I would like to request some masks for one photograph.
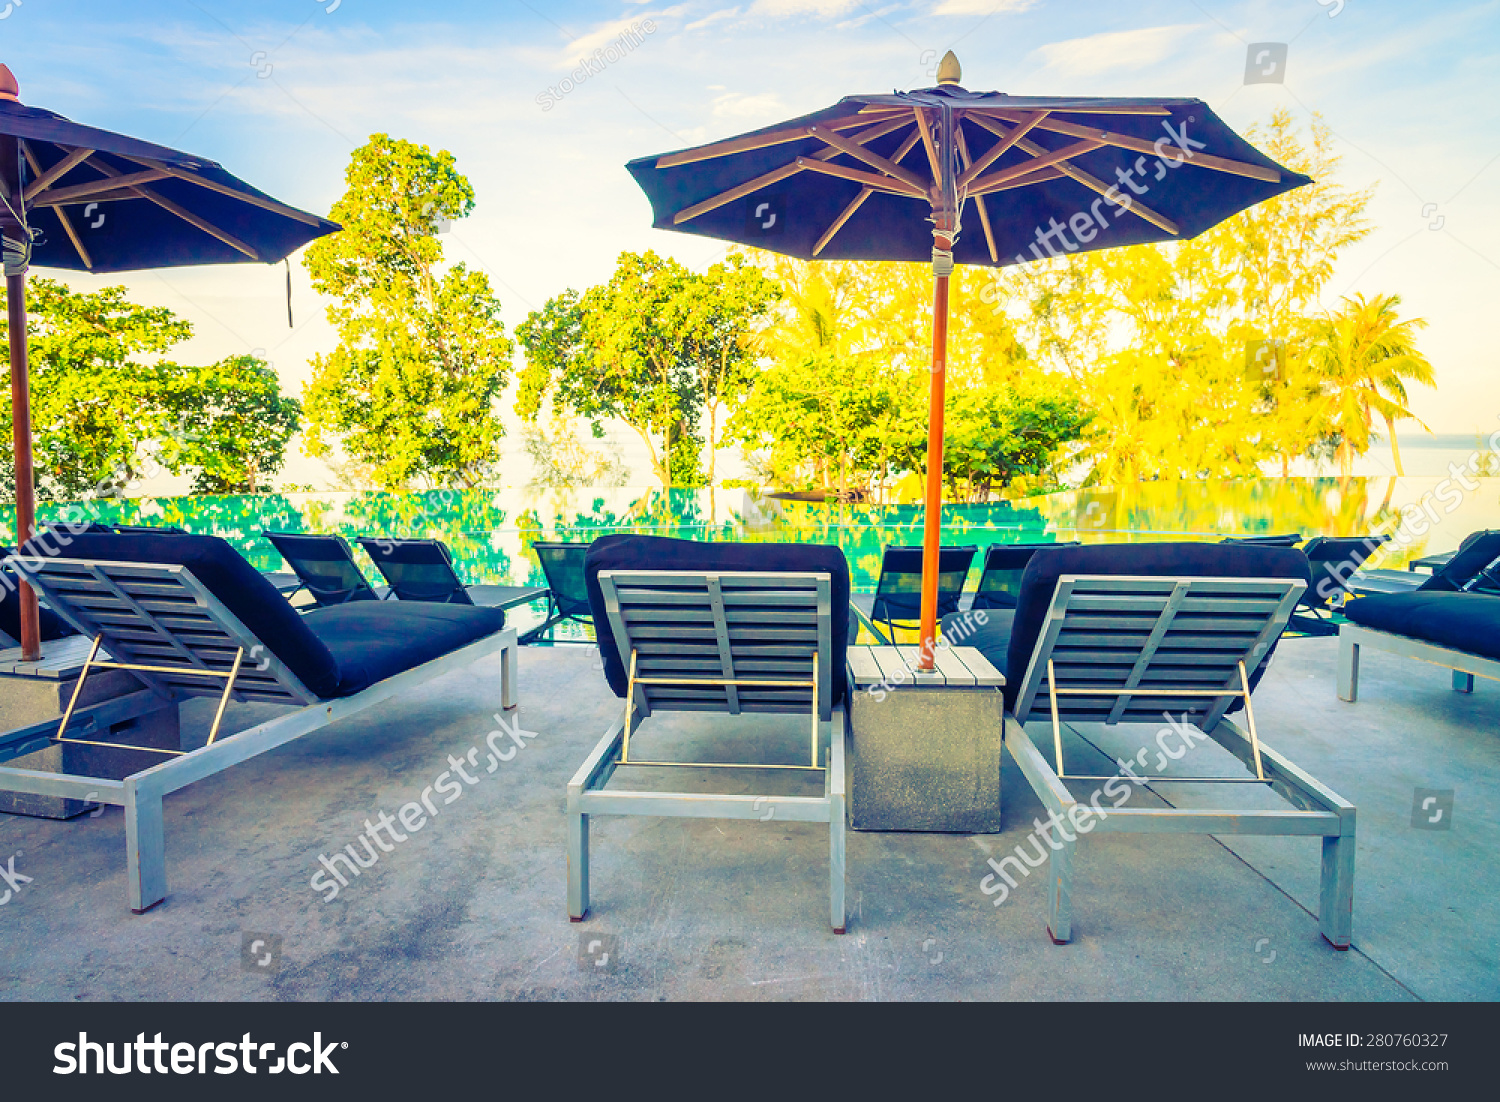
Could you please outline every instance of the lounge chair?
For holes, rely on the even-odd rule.
[[[1066,546],[1079,546],[1079,541],[1039,543],[991,544],[986,550],[978,583],[969,607],[973,609],[1015,609],[1020,589],[1020,580],[1031,558],[1037,551]]]
[[[1353,575],[1347,583],[1356,596],[1421,592],[1468,592],[1493,594],[1500,593],[1500,530],[1482,530],[1468,535],[1456,551],[1427,575],[1408,570],[1368,570]]]
[[[1455,691],[1473,693],[1475,675],[1500,681],[1500,596],[1471,592],[1425,590],[1411,593],[1366,595],[1346,605],[1343,614],[1348,621],[1340,628],[1337,691],[1340,700],[1356,702],[1361,648],[1370,647],[1452,669],[1452,686]]]
[[[306,589],[319,607],[332,607],[355,601],[381,600],[382,596],[368,582],[353,557],[347,541],[338,535],[285,533],[266,530],[262,533],[292,569],[301,585],[286,595],[291,599],[299,589]]]
[[[836,933],[844,933],[845,731],[843,709],[850,582],[847,564],[839,548],[823,546],[710,543],[618,534],[594,541],[586,558],[586,577],[606,682],[624,702],[623,712],[573,776],[567,789],[569,916],[579,922],[589,913],[589,820],[594,815],[639,815],[829,823],[830,836],[830,923]],[[639,721],[665,711],[799,714],[810,723],[808,741],[779,762],[661,763],[637,730]],[[822,796],[760,796],[717,792],[620,790],[605,787],[617,769],[664,765],[776,775],[799,771],[822,776]]]
[[[501,655],[500,704],[515,707],[516,637],[499,609],[356,601],[299,615],[227,542],[211,536],[78,536],[66,558],[47,555],[28,543],[6,562],[35,586],[57,613],[94,642],[70,703],[59,721],[39,738],[43,744],[87,741],[68,735],[70,721],[90,670],[126,669],[158,696],[172,700],[204,695],[220,701],[206,745],[190,751],[128,746],[123,743],[86,743],[105,754],[120,754],[122,763],[137,761],[144,752],[162,761],[121,776],[82,776],[0,767],[0,789],[122,806],[125,813],[129,904],[139,914],[167,895],[162,799],[171,792],[491,655]],[[219,729],[229,699],[291,706],[295,709],[220,740]],[[32,729],[0,739],[0,752],[9,757],[34,749],[39,735]]]
[[[451,553],[444,543],[435,539],[396,539],[359,537],[357,541],[366,552],[389,584],[393,595],[403,601],[446,603],[465,605],[477,604],[504,609],[545,598],[548,592],[545,587],[484,585],[468,587],[455,572]]]
[[[858,595],[853,598],[855,611],[882,644],[894,643],[896,626],[913,629],[920,625],[923,552],[922,547],[886,547],[874,596]],[[959,609],[963,588],[971,563],[978,550],[976,546],[940,547],[937,611],[939,619]],[[884,622],[888,634],[882,633],[877,624]]]
[[[1250,697],[1309,578],[1307,559],[1293,548],[1172,544],[1075,547],[1037,553],[1027,567],[1010,637],[970,643],[1006,673],[1005,745],[1047,810],[1081,834],[1098,831],[1322,835],[1323,843],[1320,931],[1335,948],[1347,949],[1351,930],[1355,808],[1259,741]],[[1181,731],[1193,726],[1245,763],[1249,777],[1205,777],[1192,767],[1181,776],[1136,776],[1124,769],[1113,777],[1078,774],[1069,769],[1063,752],[1062,723],[1147,723],[1162,729],[1170,712]],[[1105,806],[1098,804],[1100,783],[1113,804],[1126,776],[1133,785],[1260,783],[1288,799],[1293,810],[1263,811]],[[1049,933],[1058,944],[1070,940],[1075,837],[1060,839],[1050,854]],[[1051,724],[1044,754],[1024,728],[1031,721]],[[1243,707],[1246,731],[1225,717]],[[991,894],[1005,887],[990,876],[980,887]],[[1094,787],[1093,796],[1072,792],[1071,781]],[[995,868],[1013,888],[1016,882],[1002,861]],[[1132,767],[1154,773],[1142,755]],[[1165,769],[1166,757],[1156,758],[1155,770]]]
[[[135,525],[115,524],[109,527],[117,534],[187,534],[185,529],[174,525]]]
[[[547,594],[548,606],[544,622],[520,637],[523,644],[539,638],[559,622],[570,620],[592,625],[592,618],[583,566],[590,543],[536,541],[531,546],[537,556],[548,584]]]
[[[1355,595],[1350,579],[1370,555],[1391,538],[1384,534],[1362,537],[1313,537],[1302,549],[1310,569],[1311,583],[1303,594],[1289,621],[1289,629],[1308,635],[1329,636],[1337,634],[1338,626],[1332,619],[1333,613],[1345,600]]]

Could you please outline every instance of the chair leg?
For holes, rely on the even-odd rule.
[[[847,926],[845,898],[846,891],[845,860],[845,807],[842,792],[830,796],[830,919],[834,934],[845,934]]]
[[[502,664],[502,704],[504,711],[516,708],[518,704],[516,693],[518,656],[518,643],[513,639],[502,648],[501,656]]]
[[[141,914],[163,901],[167,891],[165,867],[163,811],[162,797],[158,794],[142,793],[133,779],[126,779],[124,814],[125,814],[127,855],[127,875],[129,904],[133,913]]]
[[[1339,699],[1349,702],[1356,702],[1357,696],[1360,650],[1359,645],[1346,636],[1340,635],[1337,673],[1337,694]]]
[[[1051,853],[1049,866],[1050,880],[1048,906],[1048,932],[1054,944],[1065,944],[1072,940],[1071,919],[1071,902],[1074,854],[1076,841],[1068,841],[1058,838],[1062,846]]]
[[[1344,819],[1344,833],[1339,836],[1325,836],[1323,842],[1319,918],[1320,933],[1337,950],[1348,950],[1352,936],[1352,911],[1355,852],[1354,814],[1352,808]]]
[[[567,872],[567,899],[569,918],[578,923],[586,918],[589,908],[588,852],[589,844],[589,816],[585,813],[570,810],[568,814]]]
[[[1463,693],[1474,693],[1474,676],[1455,669],[1452,673],[1452,686],[1455,691]]]

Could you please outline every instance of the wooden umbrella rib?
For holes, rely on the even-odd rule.
[[[1048,112],[1060,112],[1070,114],[1092,114],[1126,116],[1170,116],[1172,112],[1168,108],[1140,106],[1065,106],[1055,105],[1044,109]],[[979,112],[1012,115],[1018,113],[1025,113],[1028,109],[1018,106],[989,106],[981,105],[963,109],[967,112]]]
[[[43,171],[29,143],[22,142],[26,157],[36,177],[23,192],[23,201],[30,202],[35,196],[44,191],[54,182],[93,154],[93,150],[85,148],[75,148],[69,152],[50,168]]]
[[[978,199],[983,196],[1034,185],[1057,179],[1066,178],[1066,173],[1057,165],[1037,169],[1028,174],[986,189],[977,196],[973,187],[968,190],[968,197]]]
[[[1006,133],[999,128],[986,125],[984,128],[997,135],[1000,140],[960,175],[958,183],[960,188],[966,187],[1028,132],[1046,117],[1046,112],[1031,113],[1016,129]]]
[[[848,221],[874,192],[873,188],[865,186],[822,234],[814,246],[812,254],[815,258],[825,248]],[[892,157],[893,162],[899,164],[921,138],[915,127]],[[903,126],[910,120],[903,120]]]
[[[202,176],[178,166],[139,157],[128,157],[133,161],[146,167],[162,171],[165,175],[188,182],[271,212],[276,213],[311,226],[320,227],[325,220],[271,199],[241,191],[231,186]],[[95,166],[100,162],[91,161]]]
[[[254,248],[204,219],[145,187],[137,187],[133,189],[142,197],[254,260],[260,261],[264,258]]]
[[[980,218],[988,249],[992,262],[998,264],[998,253],[988,212],[982,196],[975,196],[975,202]],[[965,166],[965,176],[971,169],[971,160],[961,124],[956,131],[958,150]],[[961,176],[960,187],[964,183]]]
[[[865,186],[830,225],[819,238],[812,251],[812,256],[817,257],[853,215],[875,191],[873,187]]]
[[[909,170],[833,132],[817,126],[810,126],[807,133],[835,149],[864,163],[895,179],[905,182],[911,187],[925,193],[926,182]]]
[[[918,199],[928,199],[925,191],[913,187],[904,181],[818,160],[810,157],[799,157],[796,162],[800,167],[824,174],[850,180],[880,190],[894,193]]]
[[[157,170],[148,170],[137,173],[60,188],[51,189],[40,197],[48,206],[83,202],[93,199],[99,195],[156,181],[165,178],[169,173]],[[88,164],[97,168],[100,162],[91,159]]]
[[[941,173],[936,143],[931,131],[931,127],[925,112],[922,108],[914,108],[913,111],[917,126],[927,156],[935,187],[941,179]]]
[[[677,225],[802,171],[801,167],[794,161],[770,171],[682,210],[673,215],[673,224]],[[885,121],[855,135],[851,140],[861,145],[907,125],[911,121],[905,118]],[[842,151],[836,148],[830,148],[813,155],[820,160],[830,160]]]
[[[655,164],[657,169],[678,166],[729,155],[773,146],[803,139],[807,136],[805,126],[790,129],[744,136],[710,144],[658,157]],[[820,125],[831,130],[839,130],[868,125],[871,121],[871,115],[853,115],[826,121]]]
[[[678,212],[673,217],[673,224],[677,225],[800,172],[802,168],[799,164],[793,163],[779,167]]]
[[[1017,178],[1028,175],[1040,168],[1048,167],[1100,148],[1105,143],[1090,140],[1081,141],[1037,157],[1032,161],[1001,170],[973,181],[968,188],[968,194],[973,196],[996,190],[1002,185]]]
[[[263,259],[257,250],[222,229],[144,186],[136,185],[128,189],[133,194],[154,204],[256,261]],[[110,178],[117,188],[132,177],[120,173],[112,167],[99,160],[89,160],[89,164]]]
[[[93,270],[93,264],[91,256],[65,211],[60,207],[55,211],[59,221],[87,270]],[[20,145],[29,165],[40,181],[44,175],[40,169],[40,164],[30,145],[23,141]],[[55,179],[63,173],[59,172],[52,178]]]
[[[1180,229],[1174,221],[1144,205],[1132,196],[1128,197],[1116,186],[1107,185],[1090,174],[1072,164],[1062,163],[1055,167],[1063,174],[1103,196],[1113,204],[1136,215],[1175,236],[1180,235]],[[1023,150],[1035,156],[1046,151],[1028,140],[1020,143]]]
[[[1037,129],[1046,130],[1067,136],[1095,140],[1111,146],[1154,156],[1162,156],[1157,144],[1167,137],[1153,141],[1080,125],[1050,117],[1037,125]],[[1185,153],[1166,141],[1176,155],[1167,158],[1179,162],[1274,183],[1281,182],[1281,174],[1276,170],[1216,156],[1200,151]],[[1016,121],[1002,114],[1010,122]]]

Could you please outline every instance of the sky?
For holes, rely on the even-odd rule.
[[[325,214],[341,193],[349,153],[377,131],[452,152],[477,191],[476,209],[443,237],[447,256],[487,271],[512,328],[557,292],[607,280],[620,251],[655,249],[699,270],[724,254],[715,242],[651,229],[649,205],[622,167],[630,159],[722,138],[831,105],[844,95],[931,86],[942,53],[955,50],[968,88],[1021,95],[1197,96],[1239,131],[1285,106],[1303,124],[1317,111],[1334,134],[1347,187],[1379,183],[1369,214],[1377,229],[1342,258],[1323,305],[1355,293],[1400,293],[1403,313],[1429,322],[1420,344],[1436,367],[1439,389],[1414,394],[1413,409],[1434,432],[1471,434],[1500,427],[1500,358],[1494,325],[1500,298],[1500,110],[1500,0],[1263,0],[1145,0],[1124,5],[1113,0],[761,0],[667,3],[645,0],[552,4],[531,0],[0,0],[0,58],[19,78],[22,102],[212,159],[259,188],[304,209]],[[269,359],[292,394],[309,378],[308,359],[337,343],[297,257],[293,257],[294,328],[287,327],[283,268],[248,264],[109,277],[66,276],[78,290],[124,282],[135,301],[169,307],[193,323],[195,336],[172,353],[179,362],[206,362],[249,351]],[[636,28],[617,61],[571,85],[564,83],[579,61]],[[1285,45],[1285,65],[1250,84],[1246,72],[1268,43]],[[282,480],[320,483],[317,466],[298,459]],[[513,428],[505,464],[522,464]],[[626,433],[618,438],[633,466],[641,459]]]

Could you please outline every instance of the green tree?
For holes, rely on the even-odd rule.
[[[28,283],[28,335],[34,445],[39,496],[57,499],[121,496],[130,484],[154,473],[192,474],[197,491],[252,490],[283,465],[287,441],[298,427],[299,404],[280,395],[275,374],[252,356],[232,357],[209,367],[184,366],[158,358],[192,334],[191,325],[165,308],[140,306],[129,301],[123,287],[108,287],[92,293],[76,293],[57,281],[35,276]],[[11,439],[10,403],[0,404],[0,433]],[[12,466],[5,461],[3,492],[14,495]],[[0,318],[0,341],[9,337]]]
[[[252,355],[238,355],[204,368],[179,368],[173,372],[163,396],[173,409],[176,431],[161,444],[162,461],[173,471],[188,469],[194,471],[193,493],[198,494],[252,493],[268,488],[269,479],[283,465],[286,447],[300,425],[301,404],[294,398],[281,396],[276,375],[270,365]]]
[[[1397,475],[1404,475],[1396,433],[1396,421],[1408,419],[1422,423],[1408,408],[1407,381],[1435,387],[1433,367],[1415,345],[1415,334],[1428,324],[1421,318],[1401,320],[1396,311],[1402,299],[1394,294],[1367,299],[1360,293],[1317,325],[1310,359],[1313,369],[1323,385],[1327,421],[1338,439],[1336,454],[1343,478],[1351,476],[1353,455],[1369,449],[1372,419],[1377,414],[1386,424]]]
[[[475,193],[449,154],[378,133],[353,153],[345,176],[349,188],[330,213],[345,229],[311,244],[304,260],[316,289],[338,300],[326,310],[340,337],[337,349],[312,361],[314,374],[304,393],[308,417],[307,448],[312,455],[328,455],[336,438],[355,462],[368,467],[378,486],[390,489],[455,482],[470,488],[487,478],[498,455],[503,430],[494,406],[509,381],[513,347],[500,320],[500,305],[485,274],[458,263],[444,269],[438,222],[465,217],[473,210]]]
[[[1254,476],[1266,460],[1281,460],[1284,474],[1291,459],[1313,453],[1330,434],[1317,376],[1309,360],[1323,292],[1341,251],[1370,232],[1364,213],[1374,189],[1352,191],[1339,184],[1332,132],[1315,116],[1309,141],[1297,130],[1288,111],[1277,110],[1264,131],[1254,127],[1246,135],[1287,167],[1313,176],[1314,183],[1256,205],[1189,241],[1082,253],[992,273],[983,297],[1016,320],[1043,368],[1061,375],[1097,415],[1087,433],[1084,456],[1091,464],[1090,481],[1115,485],[1140,479]],[[1251,373],[1248,353],[1263,341],[1278,342],[1277,370],[1267,375]]]
[[[751,326],[777,290],[752,266],[735,258],[698,276],[671,259],[648,253],[621,253],[612,279],[581,294],[569,288],[529,315],[516,334],[527,355],[515,407],[525,422],[535,423],[544,401],[588,421],[596,438],[604,435],[603,421],[615,417],[630,426],[644,442],[654,473],[664,486],[697,487],[713,475],[712,457],[707,474],[702,470],[700,417],[706,412],[709,450],[715,448],[720,412],[738,403],[752,377]]]

